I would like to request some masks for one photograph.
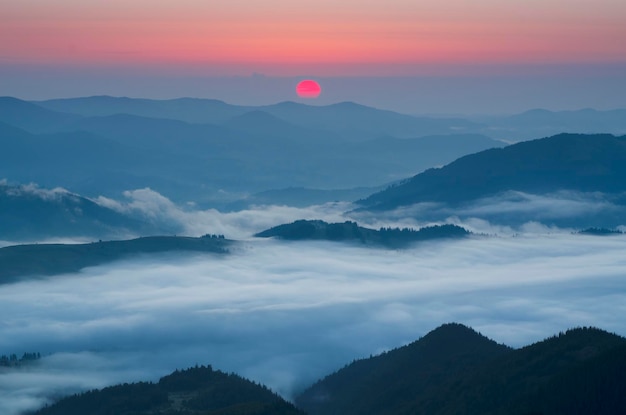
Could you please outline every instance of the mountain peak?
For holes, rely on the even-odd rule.
[[[399,409],[409,401],[447,382],[448,378],[473,370],[482,364],[510,351],[508,347],[500,345],[459,323],[449,323],[439,327],[413,343],[367,359],[356,361],[312,386],[296,399],[297,404],[312,415],[325,414],[357,414],[402,413]]]
[[[474,329],[460,323],[453,322],[449,323],[445,323],[426,334],[421,340],[434,341],[438,342],[441,341],[454,343],[461,340],[474,339],[486,340],[491,342],[492,340],[474,330]]]

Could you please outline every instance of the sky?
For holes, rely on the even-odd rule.
[[[467,1],[363,0],[269,1],[239,0],[224,2],[193,0],[80,1],[76,0],[0,0],[0,85],[0,92],[30,99],[97,94],[133,95],[165,98],[195,94],[249,104],[295,99],[295,85],[302,76],[330,80],[317,103],[353,99],[369,102],[389,85],[382,80],[392,78],[480,79],[505,77],[509,82],[490,87],[495,90],[523,84],[511,93],[523,92],[531,84],[537,91],[564,77],[574,78],[567,85],[581,88],[580,101],[593,86],[599,86],[603,98],[590,97],[588,106],[611,107],[625,104],[617,98],[623,90],[626,64],[626,3],[620,0]],[[428,107],[417,102],[401,103],[402,93],[417,94],[422,86],[410,81],[395,87],[380,105],[410,112],[426,112]],[[472,107],[468,102],[462,107],[435,107],[433,112],[453,112]],[[331,80],[360,78],[362,82],[346,85]],[[466,82],[449,88],[470,88],[474,83]],[[442,92],[436,88],[425,95],[433,98]],[[552,93],[567,90],[562,81]],[[263,84],[263,77],[282,80]],[[229,78],[226,84],[215,78]],[[554,105],[566,105],[568,98]]]

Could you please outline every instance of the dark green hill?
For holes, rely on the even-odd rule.
[[[611,229],[603,228],[591,227],[593,228],[589,228],[583,229],[577,232],[579,234],[589,235],[602,236],[608,236],[623,235],[624,233],[623,231],[615,229]]]
[[[518,415],[559,414],[621,414],[626,412],[626,339],[594,328],[573,329],[535,344],[516,350],[496,345],[458,325],[448,325],[438,329],[412,344],[369,359],[355,362],[317,383],[296,399],[298,405],[312,415],[353,414],[418,414],[441,415],[464,414]]]
[[[454,238],[465,237],[471,234],[465,229],[455,225],[438,225],[426,227],[416,230],[406,228],[402,229],[381,228],[377,230],[361,227],[355,222],[349,221],[342,223],[329,223],[319,220],[299,220],[292,223],[280,225],[256,234],[255,237],[275,237],[288,240],[321,240],[354,242],[371,245],[380,245],[390,247],[403,247],[415,242],[444,238]]]
[[[406,404],[421,396],[426,397],[432,396],[451,378],[476,369],[482,364],[497,357],[512,352],[508,347],[501,345],[460,324],[446,324],[434,330],[419,340],[408,345],[371,358],[356,361],[335,373],[321,380],[296,398],[296,404],[312,415],[334,415],[345,414],[376,415],[401,413]]]
[[[580,328],[571,330],[518,350],[494,360],[475,371],[467,373],[449,383],[447,388],[439,390],[427,399],[406,405],[407,412],[421,411],[435,414],[454,414],[462,410],[469,414],[524,414],[608,414],[626,413],[626,394],[616,394],[613,388],[624,391],[626,386],[626,339],[595,328]]]
[[[444,167],[427,170],[402,183],[370,196],[360,202],[365,208],[386,210],[422,202],[458,203],[485,197],[512,190],[538,194],[542,194],[564,190],[587,192],[621,193],[626,191],[626,138],[603,134],[595,135],[561,134],[553,137],[523,142],[505,147],[488,150],[462,157]]]
[[[175,372],[162,378],[156,383],[138,383],[118,385],[65,398],[52,405],[35,412],[34,415],[215,415],[282,415],[301,414],[303,413],[265,387],[252,382],[233,374],[228,374],[203,366]]]
[[[198,238],[169,236],[161,236],[145,237],[131,240],[109,241],[103,241],[85,244],[42,244],[18,245],[0,248],[0,284],[11,282],[33,276],[53,275],[78,271],[83,268],[97,265],[121,259],[126,259],[142,254],[164,253],[171,252],[205,252],[222,254],[227,252],[228,247],[233,241],[212,235]]]

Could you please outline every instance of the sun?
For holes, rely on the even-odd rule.
[[[296,92],[299,97],[304,98],[317,98],[321,93],[321,89],[320,84],[313,80],[301,80],[296,87]]]

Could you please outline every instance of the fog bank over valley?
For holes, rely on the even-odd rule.
[[[174,369],[207,363],[266,384],[288,398],[315,380],[357,358],[365,357],[411,342],[443,322],[458,321],[473,327],[495,340],[513,346],[525,345],[572,326],[593,325],[624,335],[626,331],[622,317],[626,311],[626,284],[624,280],[626,238],[622,235],[604,237],[576,235],[564,231],[541,234],[539,226],[526,225],[536,233],[494,237],[476,236],[462,240],[421,244],[406,250],[381,250],[324,242],[283,242],[272,240],[250,240],[240,243],[227,256],[161,255],[85,269],[80,273],[1,286],[0,297],[4,311],[0,326],[0,352],[39,351],[44,357],[34,365],[0,371],[0,410],[9,415],[46,403],[51,396],[115,383],[159,378]]]

